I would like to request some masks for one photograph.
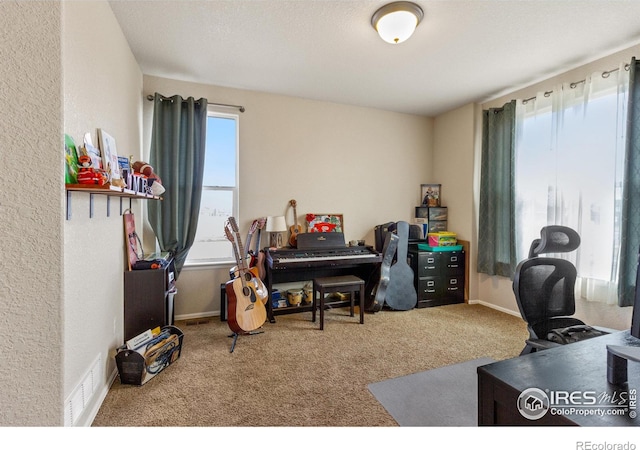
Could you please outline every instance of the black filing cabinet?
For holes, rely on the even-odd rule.
[[[465,256],[464,251],[442,251],[434,252],[421,250],[411,245],[408,252],[409,262],[414,274],[414,282],[418,299],[416,307],[420,308],[459,303],[464,303],[465,267]]]

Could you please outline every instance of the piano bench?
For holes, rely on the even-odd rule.
[[[325,295],[331,293],[339,292],[346,293],[350,293],[350,316],[354,317],[354,305],[356,292],[359,292],[359,302],[360,324],[364,324],[364,289],[365,291],[364,281],[358,277],[351,275],[340,276],[317,278],[313,280],[312,320],[314,323],[316,319],[316,311],[319,307],[320,313],[320,330],[324,330]]]

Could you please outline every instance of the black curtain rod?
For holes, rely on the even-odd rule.
[[[223,107],[233,108],[237,109],[242,113],[246,112],[244,106],[218,103],[208,102],[208,105],[213,105]],[[148,95],[146,100],[153,101],[154,101],[154,96],[152,95]],[[162,96],[160,96],[162,100],[173,100],[169,97],[167,97],[160,95]]]
[[[619,68],[615,68],[608,71],[605,71],[600,75],[604,78],[608,78],[610,74],[619,70]],[[585,79],[570,83],[570,88],[572,89],[576,88],[579,84],[583,83],[587,80]],[[525,104],[530,101],[535,100],[537,96],[533,96],[522,101],[524,105]],[[544,92],[544,96],[547,97],[553,93],[553,90]],[[624,69],[628,71],[630,67],[630,64],[625,64]]]

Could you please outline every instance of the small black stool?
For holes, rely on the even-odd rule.
[[[356,276],[350,275],[341,276],[318,278],[313,280],[312,322],[315,322],[316,316],[316,310],[318,306],[320,310],[320,330],[324,329],[325,294],[337,292],[350,292],[350,316],[354,317],[354,307],[355,293],[359,292],[360,325],[364,323],[364,281]],[[316,293],[319,293],[319,305],[317,302]]]

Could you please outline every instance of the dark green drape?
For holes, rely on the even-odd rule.
[[[483,111],[482,153],[479,216],[478,256],[477,268],[478,272],[512,278],[516,268],[515,241],[515,195],[514,172],[515,162],[514,158],[515,148],[515,115],[516,101],[511,101],[502,107]]]
[[[198,219],[201,197],[204,166],[207,112],[207,99],[194,100],[192,96],[185,100],[178,95],[168,98],[156,93],[154,97],[154,112],[149,162],[161,179],[166,190],[162,201],[148,202],[148,211],[149,221],[155,233],[162,252],[173,252],[178,276],[184,264],[188,252],[194,241]]]
[[[630,65],[629,96],[627,122],[625,157],[621,227],[621,239],[620,266],[618,284],[618,306],[629,306],[633,304],[635,292],[636,273],[640,243],[640,77],[638,73],[638,63],[634,57]]]

